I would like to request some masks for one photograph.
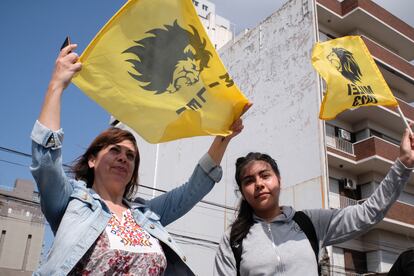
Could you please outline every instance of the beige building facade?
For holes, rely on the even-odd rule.
[[[40,260],[44,235],[45,221],[40,209],[39,198],[38,194],[34,189],[34,184],[32,181],[17,179],[13,189],[0,187],[0,275],[4,276],[31,275],[38,265]]]

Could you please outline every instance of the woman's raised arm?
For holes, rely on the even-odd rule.
[[[78,46],[75,44],[70,44],[61,50],[56,60],[54,70],[47,90],[42,108],[38,120],[41,124],[53,131],[60,129],[60,118],[61,104],[60,102],[63,91],[68,85],[75,73],[81,70],[81,64],[78,60],[79,58],[77,54],[72,51]]]

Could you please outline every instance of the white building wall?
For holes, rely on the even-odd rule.
[[[311,8],[311,3],[300,0],[293,0],[257,27],[238,40],[236,44],[224,48],[222,58],[230,74],[254,105],[245,117],[245,131],[231,143],[222,163],[224,175],[222,180],[205,199],[225,206],[236,207],[238,200],[235,193],[234,168],[236,158],[251,151],[267,152],[277,160],[281,168],[283,190],[282,195],[284,203],[295,205],[298,209],[322,207],[322,196],[323,160],[321,144],[322,126],[317,117],[320,99],[318,94],[317,77],[310,63],[311,50],[315,40],[312,11],[303,14],[302,1]],[[207,151],[214,137],[197,137],[151,146],[139,138],[139,146],[141,154],[140,183],[163,190],[170,190],[186,181],[200,157]],[[234,218],[234,211],[206,204],[200,203],[187,215],[168,226],[168,230],[173,233],[193,237],[180,243],[190,263],[199,275],[212,275],[212,268],[217,244],[230,223]],[[151,197],[153,191],[140,187],[140,196]],[[193,239],[209,240],[208,242]]]
[[[233,44],[224,47],[222,58],[233,78],[245,94],[254,104],[246,116],[246,128],[242,137],[243,143],[239,145],[242,152],[257,151],[267,152],[277,160],[280,166],[282,178],[282,203],[291,204],[300,209],[322,207],[322,179],[324,175],[324,152],[322,136],[322,123],[318,118],[320,98],[316,74],[311,65],[311,50],[316,40],[313,25],[311,1],[289,1],[278,11]]]
[[[376,250],[378,251],[367,252],[367,265],[368,271],[381,272],[388,272],[391,267],[398,256],[399,255],[397,255],[393,253],[381,250]]]
[[[342,248],[333,246],[332,249],[332,261],[331,263],[335,271],[335,268],[344,268],[345,266],[344,254],[344,250]]]
[[[325,152],[323,146],[323,126],[318,117],[320,99],[317,76],[310,63],[311,49],[316,40],[315,35],[311,0],[292,0],[258,26],[239,39],[236,43],[223,48],[221,53],[222,59],[230,74],[245,94],[254,104],[245,117],[245,131],[232,141],[222,162],[223,178],[206,197],[205,200],[233,208],[237,206],[238,198],[235,193],[234,164],[237,158],[251,151],[259,151],[268,153],[278,161],[282,176],[282,203],[292,205],[299,209],[322,207],[324,199],[322,195],[325,163]],[[138,142],[141,154],[140,183],[162,190],[170,190],[186,181],[200,157],[207,151],[214,137],[196,137],[161,144],[157,146],[148,144],[140,138]],[[189,263],[199,275],[211,275],[217,245],[226,229],[234,218],[234,210],[200,203],[186,215],[166,228],[172,233],[187,236],[179,241]],[[152,190],[141,187],[138,195],[148,198],[153,196]],[[155,197],[160,192],[154,192]]]

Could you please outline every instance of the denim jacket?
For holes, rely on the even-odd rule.
[[[63,138],[63,129],[54,132],[42,125],[36,120],[31,136],[32,140],[32,159],[31,171],[37,184],[40,195],[41,208],[55,235],[55,239],[46,259],[33,275],[67,275],[94,243],[107,225],[111,217],[111,212],[99,195],[92,189],[86,187],[86,183],[68,177],[63,169],[61,150]],[[131,202],[123,201],[129,207],[137,223],[152,235],[160,241],[167,259],[167,267],[164,275],[195,275],[186,262],[186,257],[166,230],[165,226],[181,217],[197,204],[213,187],[215,182],[220,181],[222,174],[221,167],[216,165],[207,153],[201,159],[192,174],[188,182],[164,194],[150,200],[137,199]]]

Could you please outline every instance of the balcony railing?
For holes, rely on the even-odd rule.
[[[336,137],[334,137],[327,135],[327,145],[339,150],[340,150],[353,155],[354,154],[354,150],[353,145],[352,143],[343,139]]]
[[[358,200],[353,199],[334,193],[329,193],[329,207],[332,208],[345,208],[345,207],[359,204],[360,201]]]
[[[322,267],[322,271],[329,275],[335,275],[340,276],[338,275],[351,276],[362,276],[381,275],[374,272],[372,272],[358,273],[353,270],[347,269],[344,267],[331,265],[327,267]]]
[[[398,157],[399,151],[398,145],[376,136],[375,135],[354,143],[349,142],[340,138],[327,135],[326,140],[327,146],[333,149],[329,151],[336,153],[333,150],[336,150],[338,154],[356,161],[362,160],[369,157],[375,156],[379,156],[388,160],[394,161]]]

